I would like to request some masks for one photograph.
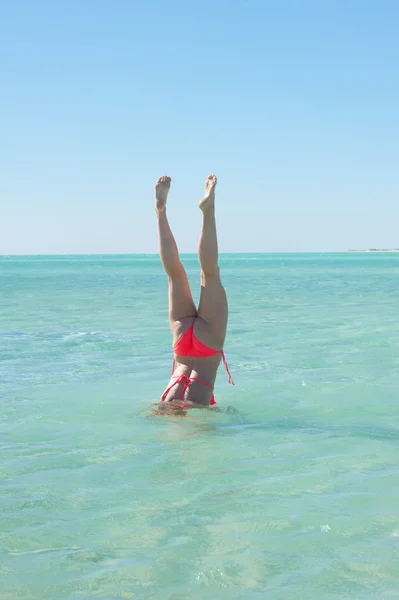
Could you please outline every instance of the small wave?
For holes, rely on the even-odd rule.
[[[91,332],[79,332],[71,333],[63,337],[63,340],[66,341],[72,340],[78,338],[86,336],[94,335],[98,332],[93,331]]]
[[[9,555],[14,556],[22,556],[29,555],[46,553],[61,552],[71,552],[71,551],[75,552],[81,550],[81,546],[73,546],[71,547],[60,547],[62,548],[55,547],[43,548],[18,552],[12,551],[8,552]]]
[[[241,371],[262,371],[270,369],[270,363],[265,361],[258,361],[256,362],[241,362],[243,363],[237,362],[231,362],[230,364]]]

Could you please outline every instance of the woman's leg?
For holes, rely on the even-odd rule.
[[[160,255],[164,268],[169,280],[169,316],[172,332],[174,336],[174,344],[182,331],[180,330],[186,328],[183,320],[187,317],[193,318],[198,314],[194,304],[185,270],[180,261],[177,246],[173,235],[170,228],[166,214],[166,203],[171,181],[170,177],[160,177],[155,187],[157,220],[158,222],[159,246]]]
[[[203,343],[219,349],[223,347],[226,333],[228,314],[228,309],[226,293],[221,283],[218,262],[218,248],[215,215],[215,188],[217,180],[215,175],[210,175],[207,179],[205,185],[205,195],[199,204],[203,214],[203,223],[199,243],[198,253],[201,269],[201,293],[198,311],[198,315],[205,323],[206,327],[201,336]]]

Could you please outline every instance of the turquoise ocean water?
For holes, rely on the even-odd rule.
[[[166,306],[167,285],[157,256],[0,257],[0,600],[63,600],[102,599],[173,600],[356,599],[399,598],[399,254],[280,254],[271,255],[222,255],[221,268],[231,307],[226,352],[236,385],[230,387],[221,367],[216,387],[219,411],[190,411],[186,418],[148,417],[148,406],[159,397],[169,379],[172,358]],[[199,286],[198,264],[195,256],[183,257],[197,299]]]

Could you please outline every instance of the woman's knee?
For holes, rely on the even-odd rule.
[[[178,263],[171,269],[167,272],[169,282],[172,283],[181,281],[185,282],[187,279],[187,275],[185,270],[182,264]]]
[[[217,266],[213,269],[204,271],[202,268],[201,273],[201,284],[204,288],[206,284],[207,283],[217,283],[221,284],[220,275],[220,270],[218,266]]]

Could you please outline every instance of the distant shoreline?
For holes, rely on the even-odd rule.
[[[355,252],[359,253],[370,252],[399,252],[399,248],[395,248],[397,249],[371,249],[361,250],[357,250],[351,249],[347,251],[349,252]]]

